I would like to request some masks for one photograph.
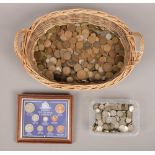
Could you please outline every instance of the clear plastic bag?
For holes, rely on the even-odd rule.
[[[116,135],[137,135],[139,133],[140,125],[140,120],[139,105],[135,100],[127,99],[99,99],[92,101],[92,103],[90,104],[89,111],[89,126],[90,134],[93,135],[97,135],[101,136],[102,135],[106,136],[113,135],[113,136]],[[117,104],[121,105],[119,104],[128,104],[129,107],[133,105],[134,109],[132,115],[132,123],[133,127],[134,127],[132,131],[124,132],[106,132],[100,131],[100,132],[92,130],[96,127],[93,127],[94,122],[95,124],[96,119],[95,115],[94,106],[96,104],[107,104],[112,105]],[[105,131],[104,128],[103,130]]]

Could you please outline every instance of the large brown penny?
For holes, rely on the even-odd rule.
[[[64,131],[64,126],[63,125],[59,125],[59,127],[58,125],[56,129],[58,133],[63,133]]]
[[[60,114],[64,112],[65,110],[65,108],[63,104],[57,104],[55,108],[55,111]]]

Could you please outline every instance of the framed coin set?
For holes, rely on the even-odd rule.
[[[32,142],[53,143],[72,143],[72,108],[73,100],[71,95],[53,95],[27,94],[21,94],[23,95],[18,95],[18,107],[17,128],[17,142]]]

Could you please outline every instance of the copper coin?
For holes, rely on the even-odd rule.
[[[58,120],[58,116],[54,115],[51,117],[51,121],[53,122],[57,122]]]
[[[58,125],[56,129],[58,133],[63,133],[64,131],[64,126],[63,125],[59,125],[59,127]]]
[[[49,132],[53,132],[54,128],[52,125],[48,125],[50,126],[47,126],[47,131]]]
[[[58,113],[63,113],[65,110],[65,108],[63,104],[57,104],[55,108],[55,111]]]

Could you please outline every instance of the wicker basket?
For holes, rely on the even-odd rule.
[[[125,78],[132,71],[135,66],[140,60],[143,54],[144,48],[144,42],[143,38],[141,34],[137,32],[131,32],[125,24],[116,17],[108,14],[107,13],[94,10],[84,9],[72,9],[61,11],[52,12],[46,15],[42,16],[35,21],[30,28],[24,29],[17,33],[15,37],[14,46],[17,56],[19,57],[28,73],[34,78],[41,82],[43,84],[52,88],[58,88],[67,90],[70,89],[79,90],[86,89],[88,90],[105,88],[117,84],[121,80]],[[41,76],[37,73],[35,68],[33,54],[32,52],[35,44],[39,37],[43,35],[49,29],[56,25],[64,25],[68,23],[81,23],[86,22],[99,26],[101,28],[105,28],[113,32],[117,32],[123,45],[125,50],[125,54],[124,67],[118,75],[112,79],[106,82],[101,83],[87,84],[63,84],[58,82],[50,81]],[[136,48],[136,42],[135,38],[139,38],[140,46],[138,51]]]

